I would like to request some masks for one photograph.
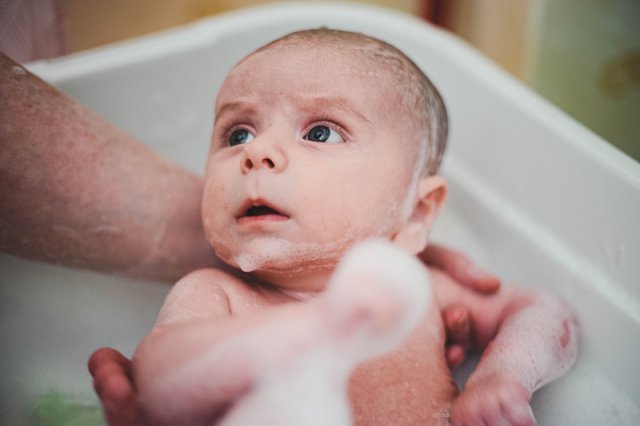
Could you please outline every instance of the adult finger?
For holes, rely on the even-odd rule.
[[[479,267],[466,256],[461,253],[443,246],[434,244],[430,244],[426,248],[419,256],[424,263],[442,270],[448,274],[461,285],[482,293],[493,293],[499,290],[500,286],[500,280],[495,276],[485,271]]]
[[[131,377],[131,361],[118,351],[112,348],[101,348],[93,352],[88,361],[88,368],[92,376],[95,377],[96,370],[101,366],[108,364],[114,364],[120,366],[127,377]]]
[[[445,352],[447,363],[449,368],[453,368],[457,366],[463,362],[465,357],[465,349],[462,345],[452,344],[445,347]]]
[[[101,390],[101,399],[103,403],[103,410],[106,421],[111,426],[145,426],[146,424],[141,413],[132,384],[123,374],[107,376],[102,383]]]
[[[119,352],[110,348],[101,348],[92,354],[88,363],[89,370],[94,379],[94,388],[102,402],[105,419],[110,426],[145,426],[145,422],[138,404],[134,387],[131,377],[131,361]]]
[[[473,337],[472,334],[473,333],[471,321],[468,308],[460,304],[452,304],[442,309],[442,316],[447,334],[447,342],[450,344],[457,344],[466,349],[470,346]]]

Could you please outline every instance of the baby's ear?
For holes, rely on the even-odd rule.
[[[427,246],[428,234],[435,220],[438,216],[445,202],[447,195],[447,185],[445,180],[440,176],[430,176],[422,179],[418,184],[416,200],[413,208],[413,212],[403,227],[396,233],[392,239],[396,244],[404,248],[413,254],[419,253]]]

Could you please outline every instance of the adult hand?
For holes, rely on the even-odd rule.
[[[426,264],[431,267],[437,268],[445,272],[459,284],[480,293],[490,294],[498,292],[500,286],[500,279],[484,271],[476,265],[466,256],[458,252],[439,245],[431,244],[418,256]],[[474,329],[473,322],[467,307],[458,303],[443,307],[441,312],[447,335],[446,359],[450,367],[454,367],[463,361],[466,353],[471,347],[472,338]]]
[[[110,426],[146,426],[142,412],[137,400],[131,372],[131,361],[119,352],[111,348],[100,348],[92,354],[88,362],[88,367],[93,379],[94,388],[102,403],[105,419]]]

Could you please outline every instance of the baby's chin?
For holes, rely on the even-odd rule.
[[[236,247],[220,242],[214,243],[212,242],[218,256],[228,264],[248,273],[256,273],[262,276],[280,276],[291,278],[298,275],[305,276],[316,273],[323,273],[333,270],[344,252],[352,241],[342,241],[327,243],[302,243],[270,237],[256,238],[245,244]]]

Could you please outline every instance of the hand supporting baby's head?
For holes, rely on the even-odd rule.
[[[344,251],[356,241],[371,237],[381,237],[393,240],[411,252],[419,252],[426,244],[426,236],[445,198],[446,186],[440,177],[434,176],[443,153],[446,137],[446,112],[439,94],[422,72],[402,53],[388,44],[359,34],[321,29],[290,34],[254,52],[234,67],[220,90],[216,105],[216,118],[207,170],[203,206],[203,219],[207,237],[220,257],[231,265],[270,281],[287,282],[296,290],[320,290]]]

